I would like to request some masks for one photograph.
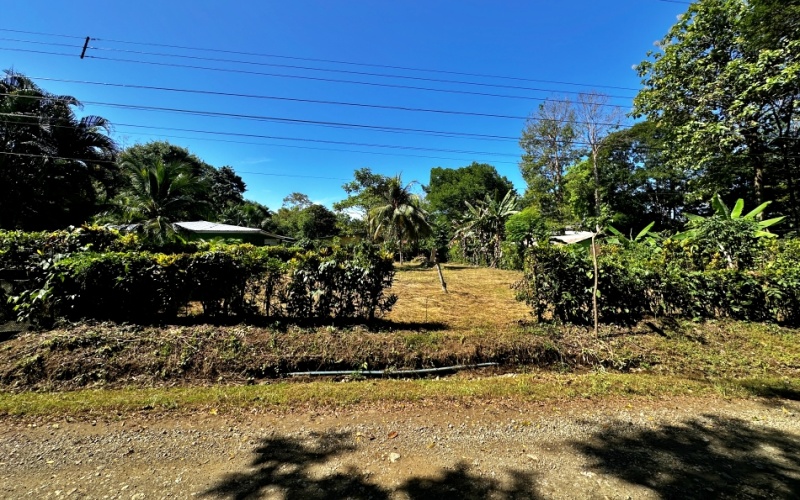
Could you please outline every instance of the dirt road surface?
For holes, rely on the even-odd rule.
[[[586,498],[800,498],[800,402],[785,400],[729,400],[670,398],[534,403],[507,401],[355,407],[337,410],[299,409],[278,413],[257,408],[221,411],[211,407],[194,413],[145,411],[136,414],[47,418],[1,418],[0,423],[0,497],[12,499],[96,498],[111,499],[210,498],[357,499]]]

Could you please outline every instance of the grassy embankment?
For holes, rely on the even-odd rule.
[[[0,344],[0,386],[9,392],[0,393],[0,413],[17,414],[164,409],[267,407],[504,398],[539,400],[624,396],[719,395],[726,397],[767,396],[794,397],[800,393],[800,347],[796,331],[775,326],[726,321],[699,323],[649,321],[631,328],[604,327],[596,339],[590,329],[531,324],[526,305],[515,301],[509,285],[519,278],[519,273],[448,265],[444,270],[450,293],[442,294],[435,271],[406,267],[398,272],[395,288],[400,300],[386,322],[371,330],[364,327],[280,328],[185,326],[139,328],[110,325],[84,325],[50,332],[26,334]],[[356,380],[359,368],[412,368],[498,360],[511,377],[492,372],[466,373],[440,380],[377,380],[285,382],[275,377],[296,370],[335,369],[353,370]]]

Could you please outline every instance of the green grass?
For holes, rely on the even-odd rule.
[[[395,290],[400,299],[388,322],[373,332],[364,326],[272,329],[247,326],[212,326],[134,327],[86,324],[49,332],[30,333],[0,344],[0,388],[0,414],[33,415],[56,413],[209,410],[252,408],[289,409],[300,406],[339,406],[401,402],[508,398],[539,401],[575,398],[691,396],[711,395],[734,398],[754,396],[800,398],[800,344],[797,330],[771,325],[729,321],[650,321],[631,327],[603,326],[597,338],[590,328],[531,323],[527,308],[515,300],[511,284],[520,277],[519,273],[481,268],[445,267],[450,293],[442,294],[435,271],[406,268],[399,269]],[[481,377],[480,373],[459,375],[440,380],[390,380],[286,382],[275,376],[290,371],[340,369],[412,368],[473,363],[498,360],[506,370],[530,372],[512,377]],[[244,385],[261,379],[269,381],[264,385]]]
[[[557,401],[589,398],[691,396],[716,396],[728,398],[760,397],[795,397],[800,394],[800,378],[759,378],[694,380],[680,377],[639,374],[596,373],[578,374],[560,374],[545,373],[475,379],[413,380],[366,380],[343,383],[327,381],[297,382],[281,382],[267,385],[237,386],[183,387],[153,389],[103,389],[57,392],[0,393],[0,414],[19,416],[73,414],[104,414],[145,411],[164,412],[231,411],[255,408],[274,410],[296,408],[347,407],[352,405],[449,401],[467,402],[478,399],[490,402],[497,399],[524,401]]]

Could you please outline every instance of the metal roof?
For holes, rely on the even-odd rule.
[[[572,244],[580,242],[591,238],[595,234],[587,231],[565,231],[565,234],[552,236],[551,239],[566,244]]]
[[[282,240],[294,240],[292,238],[267,232],[257,228],[251,228],[233,225],[217,223],[205,221],[189,221],[185,222],[177,222],[173,224],[181,229],[199,234],[218,233],[241,234],[261,234],[265,236]]]
[[[239,233],[258,233],[263,232],[257,228],[251,228],[205,221],[190,221],[188,222],[176,222],[174,225],[186,230],[198,233],[207,233],[211,232],[216,233],[222,232]]]

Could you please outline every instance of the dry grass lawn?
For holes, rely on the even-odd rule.
[[[521,272],[474,267],[452,264],[444,264],[443,271],[448,290],[446,294],[442,292],[436,269],[406,265],[398,268],[393,289],[399,299],[393,310],[386,319],[398,323],[438,323],[451,332],[463,334],[476,333],[499,333],[531,318],[530,307],[515,299],[515,292],[510,286],[522,277]]]

